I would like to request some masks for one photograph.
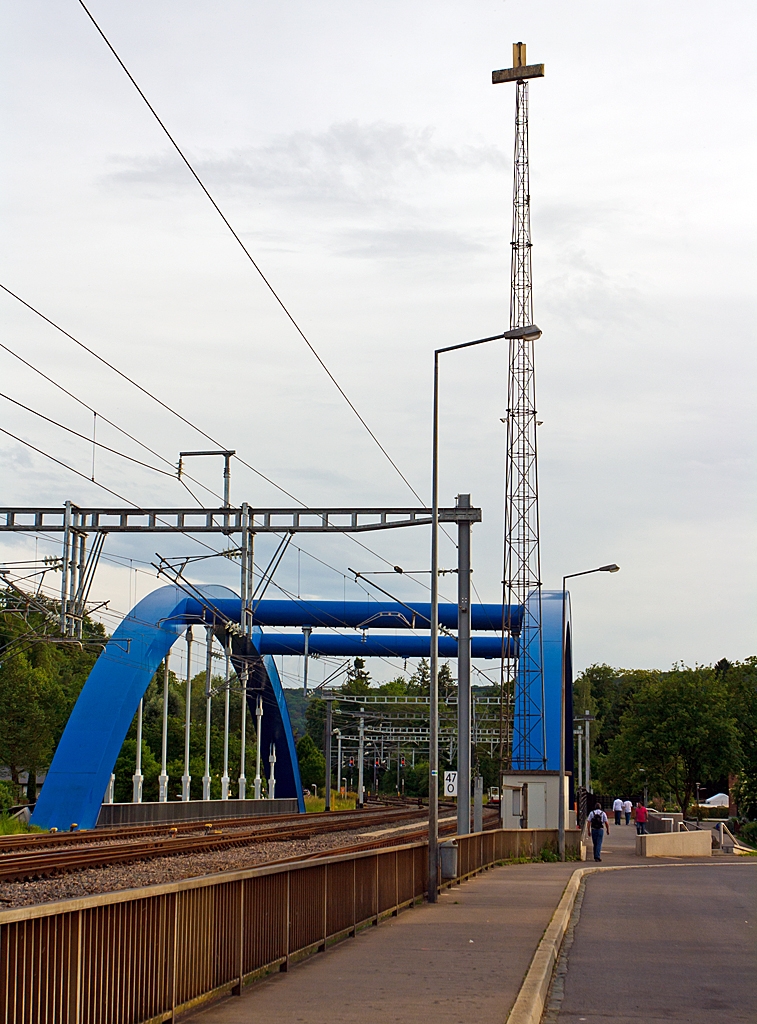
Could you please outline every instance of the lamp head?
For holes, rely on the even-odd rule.
[[[614,573],[620,571],[620,566],[614,563],[599,567],[599,571]]]
[[[510,339],[518,339],[522,338],[530,341],[534,341],[541,337],[542,331],[535,325],[526,325],[511,329],[503,334],[503,338]]]

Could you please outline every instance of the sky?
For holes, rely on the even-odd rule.
[[[508,328],[514,88],[491,84],[491,70],[511,66],[513,41],[526,41],[529,62],[545,63],[545,78],[530,85],[531,190],[535,321],[544,332],[536,347],[543,586],[559,589],[562,575],[617,561],[622,572],[585,577],[571,584],[576,664],[660,668],[757,655],[755,631],[755,133],[754,6],[745,2],[560,2],[556,0],[385,0],[374,2],[91,0],[93,15],[326,365],[424,502],[430,499],[431,370],[434,349]],[[417,500],[357,419],[191,177],[77,0],[0,2],[2,113],[0,282],[281,487],[309,505],[415,506]],[[104,487],[144,507],[194,504],[173,471],[179,451],[209,447],[205,439],[5,293],[0,292],[3,343],[83,400],[85,408],[0,348],[0,429],[0,457],[3,505],[121,505]],[[441,372],[440,501],[468,492],[484,516],[473,532],[473,582],[482,601],[498,601],[501,590],[506,349],[497,342],[444,359]],[[371,577],[402,600],[427,598],[429,538],[425,528],[360,538],[308,537],[290,548],[275,583],[290,593],[319,598],[365,597],[351,574],[402,565],[417,577]],[[110,537],[91,593],[111,630],[132,603],[155,587],[154,556],[205,553],[196,540]],[[235,459],[231,501],[291,506],[292,500]],[[0,557],[9,561],[57,553],[57,541],[0,534]],[[199,499],[215,506],[221,485],[221,460],[205,459],[190,467]],[[234,564],[218,557],[194,566],[194,580],[236,585]],[[97,440],[163,470],[162,475],[98,449],[92,476],[93,409],[98,413]],[[85,436],[76,437],[9,402],[11,397]],[[103,422],[106,416],[157,452],[161,461]],[[374,663],[375,678],[397,675],[397,663]],[[443,538],[441,565],[454,565],[454,546]],[[291,658],[284,681],[295,684],[302,666]],[[262,540],[255,559],[266,564],[272,543]],[[78,471],[78,475],[27,447],[29,443]],[[455,597],[447,576],[442,597]]]

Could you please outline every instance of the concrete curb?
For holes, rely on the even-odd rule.
[[[564,936],[568,926],[575,901],[584,875],[598,869],[592,868],[578,868],[571,875],[556,909],[538,946],[516,999],[507,1018],[507,1024],[539,1024],[544,1010],[553,972]]]
[[[540,1024],[545,1008],[555,966],[581,884],[588,874],[613,871],[694,866],[690,864],[648,864],[577,868],[571,876],[563,892],[561,899],[537,948],[516,999],[508,1015],[506,1024]],[[730,866],[725,864],[703,864],[697,866]]]

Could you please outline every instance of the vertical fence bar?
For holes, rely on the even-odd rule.
[[[153,894],[146,890],[132,896],[96,897],[75,910],[32,908],[31,915],[0,912],[0,1016],[17,1024],[141,1024],[146,1021],[172,1020],[193,1001],[225,991],[240,995],[246,975],[278,964],[286,972],[294,957],[325,949],[329,940],[355,933],[359,924],[376,924],[387,913],[397,914],[401,904],[411,906],[426,887],[425,866],[427,843],[405,848],[393,847],[269,869],[254,869],[199,885],[192,880]],[[459,880],[476,874],[504,857],[537,852],[555,834],[545,830],[496,831],[459,837]]]
[[[241,996],[243,987],[244,973],[245,922],[245,885],[243,881],[238,882],[239,890],[239,927],[238,950],[238,983],[232,990],[233,995]]]

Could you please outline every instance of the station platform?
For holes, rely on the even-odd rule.
[[[249,1024],[262,1019],[268,1024],[350,1024],[359,1019],[411,1024],[503,1024],[517,996],[536,949],[573,872],[580,866],[574,862],[513,864],[494,868],[467,882],[442,890],[438,906],[423,904],[387,920],[296,965],[287,974],[278,973],[244,988],[241,996],[228,998],[196,1012],[191,1019],[204,1024]],[[635,826],[612,826],[603,851],[602,867],[651,865],[635,855]],[[713,858],[707,858],[707,866],[692,867],[692,861],[656,860],[652,870],[603,872],[587,877],[622,886],[629,875],[639,876],[634,886],[644,890],[643,876],[659,875],[654,868],[677,863],[698,871],[704,884],[712,871],[722,874]],[[617,922],[622,932],[632,934],[638,924],[628,910]],[[559,1020],[576,1020],[569,1014]]]
[[[420,1024],[501,1024],[515,999],[535,949],[576,864],[517,864],[490,870],[465,883],[442,890],[438,906],[424,904],[404,912],[293,967],[288,974],[277,974],[246,987],[240,997],[230,997],[194,1015],[191,1019],[206,1024],[244,1024],[265,1019],[266,1024],[353,1024],[358,1020]]]

